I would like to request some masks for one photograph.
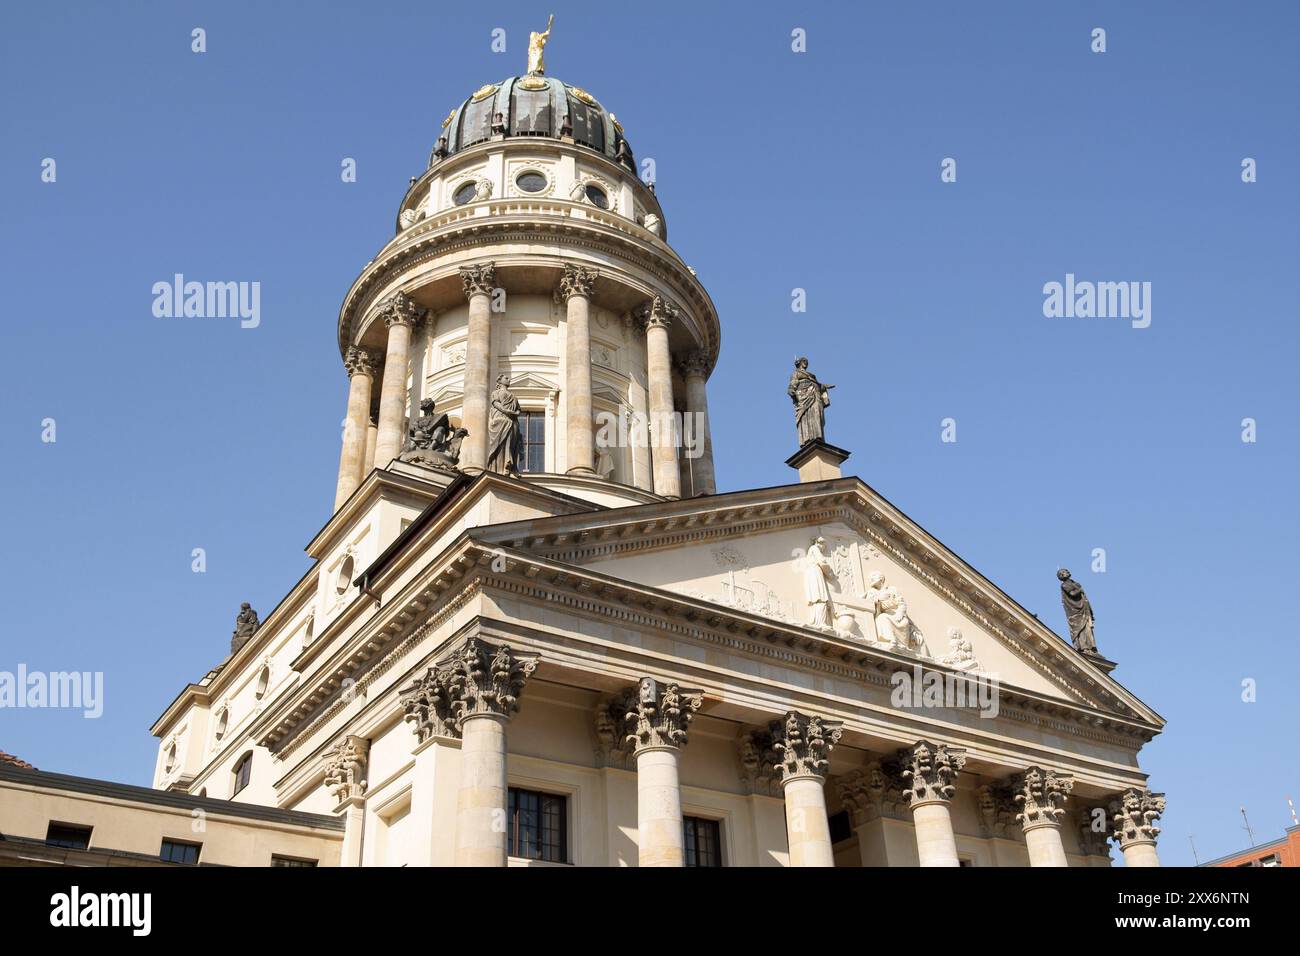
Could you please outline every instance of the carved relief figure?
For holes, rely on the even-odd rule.
[[[804,575],[805,593],[809,611],[808,626],[824,630],[831,630],[833,626],[833,613],[829,588],[829,581],[834,580],[834,574],[826,553],[826,540],[819,536],[810,546],[805,557]]]
[[[1063,568],[1057,571],[1057,576],[1061,583],[1062,602],[1066,615],[1072,641],[1076,649],[1085,654],[1098,654],[1094,632],[1094,614],[1089,601],[1081,586],[1072,579],[1070,571]]]
[[[959,628],[950,627],[947,632],[949,643],[949,652],[939,662],[961,672],[974,672],[983,669],[974,654],[970,640],[965,638]]]
[[[520,405],[508,388],[510,379],[508,374],[501,374],[497,380],[497,386],[490,396],[488,469],[499,474],[517,474],[521,440],[519,423]]]
[[[912,628],[905,601],[895,587],[885,584],[884,574],[875,570],[868,577],[865,598],[874,615],[876,636],[878,641],[900,649],[912,649]]]
[[[833,385],[822,385],[808,369],[808,358],[800,357],[795,360],[795,369],[789,382],[788,393],[795,405],[795,418],[801,447],[815,440],[824,440],[824,409],[830,405],[829,392]]]

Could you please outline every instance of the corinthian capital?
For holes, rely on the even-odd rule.
[[[451,668],[435,665],[400,694],[405,721],[412,725],[419,743],[423,743],[433,737],[461,737],[458,703],[452,699],[450,688]]]
[[[363,796],[367,787],[367,771],[369,744],[367,739],[349,734],[341,739],[324,754],[324,782],[331,795],[335,796],[339,806]]]
[[[379,357],[374,351],[351,345],[346,351],[344,362],[349,378],[357,374],[369,375],[373,376],[378,366]]]
[[[527,680],[537,668],[537,654],[516,655],[508,645],[493,646],[470,636],[444,665],[450,670],[448,691],[458,710],[460,722],[473,717],[486,715],[508,718],[519,709],[518,699]]]
[[[645,676],[640,681],[636,690],[626,697],[623,708],[627,733],[625,739],[638,753],[646,749],[683,746],[687,741],[687,730],[703,700],[703,691],[682,689],[676,682],[660,682]]]
[[[1153,793],[1146,789],[1131,788],[1122,792],[1110,805],[1112,835],[1122,849],[1133,843],[1154,842],[1160,830],[1155,821],[1164,813],[1166,801],[1164,793]]]
[[[902,777],[908,784],[907,796],[912,806],[930,802],[951,800],[956,791],[954,782],[967,761],[965,748],[950,747],[942,744],[936,745],[922,739],[912,747],[899,750],[898,757]]]
[[[595,270],[572,264],[566,263],[559,287],[561,298],[566,301],[571,297],[576,295],[585,298],[590,298],[594,289],[594,285],[599,273]]]
[[[1026,829],[1045,824],[1056,824],[1064,813],[1063,806],[1073,786],[1072,775],[1059,774],[1052,770],[1032,766],[1013,778],[1012,785],[1013,799],[1019,807],[1015,818]]]
[[[704,349],[690,351],[685,355],[680,364],[680,369],[684,377],[703,376],[709,371],[709,355]]]
[[[800,713],[791,710],[782,719],[771,723],[772,745],[778,756],[777,762],[783,782],[799,777],[815,776],[824,779],[829,767],[829,753],[842,737],[842,723]]]
[[[388,328],[398,325],[413,326],[419,322],[423,317],[425,310],[404,293],[399,291],[386,299],[381,303],[378,314]]]
[[[660,296],[656,295],[639,308],[635,314],[637,319],[647,328],[659,328],[668,329],[672,323],[679,315],[679,311],[672,303]]]
[[[467,298],[471,298],[476,295],[482,295],[491,296],[497,286],[495,272],[495,263],[489,262],[482,264],[459,268],[459,272],[463,285],[464,293]]]

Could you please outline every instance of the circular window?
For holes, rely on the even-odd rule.
[[[228,709],[223,709],[218,719],[215,736],[218,741],[224,737],[228,726],[228,718],[229,716]]]
[[[477,184],[471,181],[464,184],[457,189],[453,196],[453,201],[455,205],[462,205],[467,203],[474,199],[477,189]]]
[[[174,769],[177,755],[177,749],[174,743],[168,749],[166,754],[165,771],[169,773]]]
[[[530,193],[535,193],[543,191],[548,186],[548,180],[542,173],[535,171],[527,171],[519,175],[516,179],[516,184],[520,190]]]
[[[255,691],[255,697],[259,700],[265,696],[269,685],[270,677],[270,666],[263,668],[258,679]]]
[[[585,194],[588,200],[594,205],[602,209],[609,209],[609,200],[607,194],[600,188],[593,184],[588,184],[585,189]]]
[[[342,595],[347,591],[351,583],[355,564],[353,557],[349,554],[341,564],[336,576],[335,587],[337,594]]]

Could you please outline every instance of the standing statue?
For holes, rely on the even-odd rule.
[[[808,626],[823,630],[833,630],[833,612],[828,583],[836,578],[827,556],[825,538],[820,536],[813,541],[806,554],[804,573],[806,598],[809,609]]]
[[[497,379],[497,386],[490,396],[488,469],[499,474],[517,474],[521,440],[519,421],[521,410],[519,403],[508,388],[510,379],[509,374],[500,374]]]
[[[528,50],[528,74],[533,75],[543,75],[545,71],[543,54],[545,46],[549,38],[554,18],[552,14],[548,19],[547,29],[541,33],[531,31]]]
[[[243,602],[236,619],[236,626],[232,636],[231,647],[231,654],[237,653],[253,636],[260,625],[257,612],[253,610],[248,602]]]
[[[1081,586],[1072,579],[1070,571],[1063,568],[1058,570],[1057,576],[1061,583],[1062,602],[1066,615],[1072,641],[1076,650],[1086,654],[1098,655],[1094,630],[1094,614],[1089,601]]]
[[[830,405],[829,390],[835,386],[821,384],[808,369],[808,358],[800,357],[795,360],[795,368],[789,383],[788,393],[795,405],[795,417],[801,448],[814,440],[824,440],[824,409]]]

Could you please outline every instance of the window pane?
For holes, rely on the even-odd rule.
[[[52,823],[48,826],[46,841],[47,845],[77,849],[87,849],[93,828],[72,825]]]
[[[721,852],[720,825],[719,821],[700,818],[685,817],[683,823],[685,858],[684,862],[686,866],[721,867]]]
[[[507,805],[510,822],[508,854],[515,857],[561,863],[567,862],[567,831],[566,798],[562,796],[509,788]]]

